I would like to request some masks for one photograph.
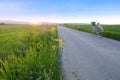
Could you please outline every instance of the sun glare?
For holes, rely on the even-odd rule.
[[[38,21],[34,20],[29,22],[33,25],[38,25],[40,23]]]

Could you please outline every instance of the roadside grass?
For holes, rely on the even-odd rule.
[[[0,80],[60,80],[61,78],[60,67],[59,60],[58,47],[59,49],[58,42],[60,41],[56,41],[54,40],[59,38],[58,37],[57,30],[55,25],[40,26],[22,25],[0,25]]]
[[[118,40],[120,41],[120,25],[102,25],[104,30],[103,36],[109,38],[113,39]],[[72,24],[63,24],[64,27],[66,27],[78,30],[87,32],[92,33],[92,30],[91,25],[86,25],[88,24],[84,25],[86,24],[82,25]]]

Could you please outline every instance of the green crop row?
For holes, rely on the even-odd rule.
[[[54,25],[47,27],[49,26],[39,26],[21,25],[0,25],[0,80],[60,80],[61,76],[60,75],[60,69],[58,49],[58,41],[55,41],[55,39],[58,39],[58,36],[56,27]]]
[[[106,37],[113,39],[118,40],[120,41],[120,25],[102,25],[104,30],[103,36]],[[86,24],[83,25],[73,24],[66,24],[62,25],[65,27],[72,28],[78,30],[87,32],[92,33],[92,29],[91,25],[86,25],[88,24],[84,25]]]

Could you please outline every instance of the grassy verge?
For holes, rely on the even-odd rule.
[[[60,80],[60,69],[58,55],[58,41],[56,41],[54,40],[58,38],[57,30],[55,26],[37,26],[19,25],[0,25],[0,80]]]
[[[103,36],[109,38],[113,39],[118,40],[120,41],[120,25],[102,25],[104,30]],[[70,28],[72,28],[78,30],[84,31],[87,32],[92,33],[92,30],[91,25],[82,25],[68,24],[64,24],[63,26]]]

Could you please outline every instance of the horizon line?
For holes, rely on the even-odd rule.
[[[17,20],[0,20],[0,23],[9,24],[35,24],[33,23],[41,25],[39,24],[90,24],[92,22],[100,22],[95,20],[88,22],[76,22],[78,21],[74,22],[68,22],[70,21],[66,22],[68,21],[63,22],[65,21],[61,22],[49,21],[41,21],[33,22],[35,21],[31,22],[33,21],[29,21]],[[101,23],[99,24],[108,25],[120,25],[120,23]]]

